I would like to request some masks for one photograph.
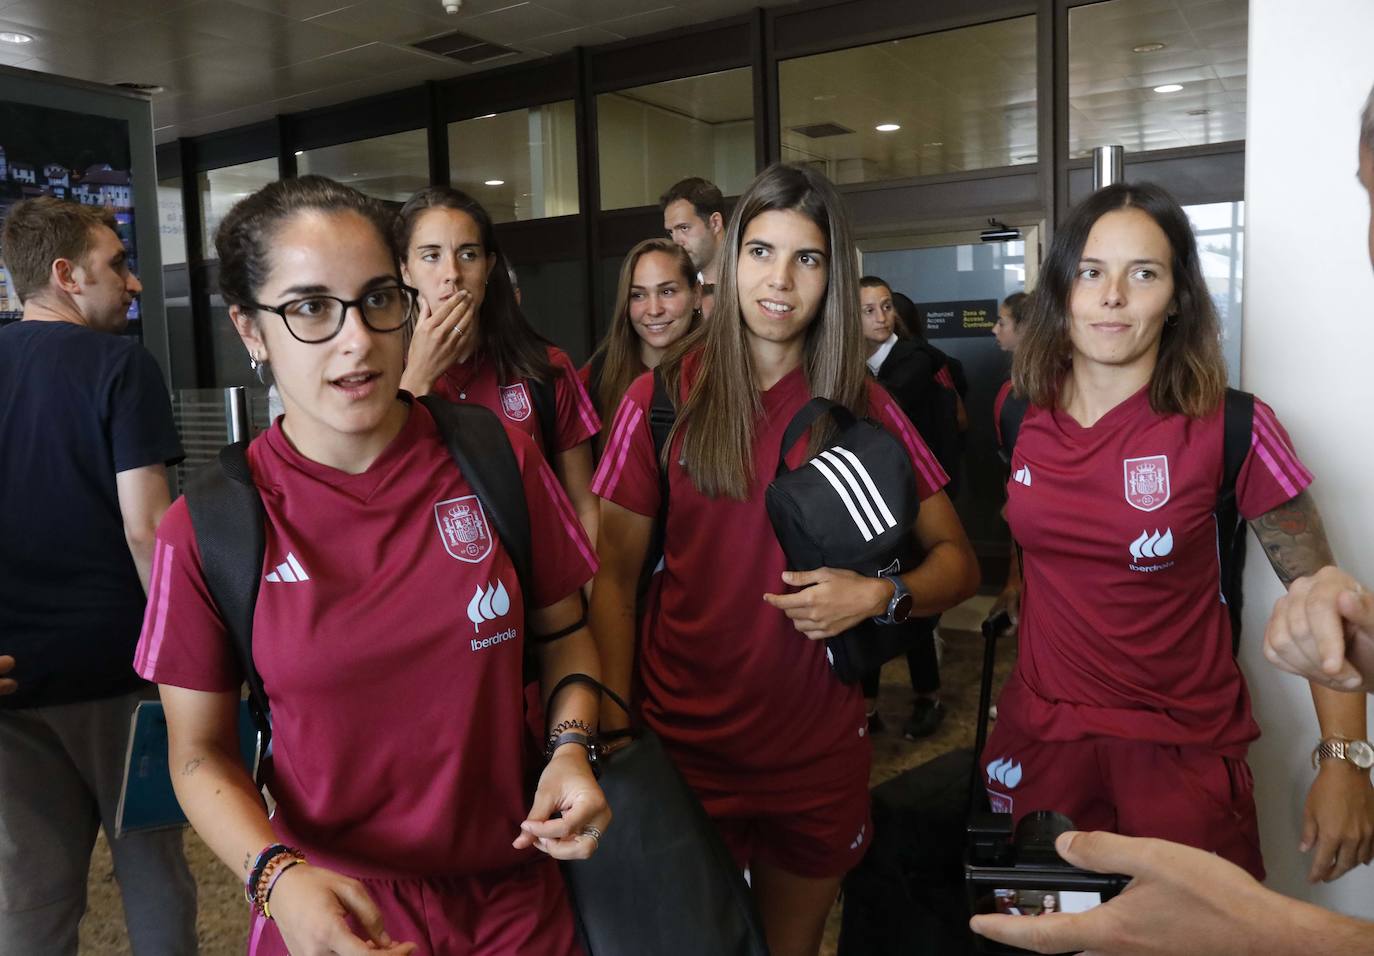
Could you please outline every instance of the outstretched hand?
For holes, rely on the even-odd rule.
[[[1374,596],[1350,575],[1334,566],[1326,566],[1316,573],[1293,581],[1286,594],[1277,601],[1266,629],[1264,645],[1265,656],[1275,666],[1333,689],[1345,691],[1374,690],[1374,674],[1370,665],[1374,663]],[[1364,664],[1364,672],[1357,668],[1356,660]]]
[[[410,956],[416,949],[415,943],[394,941],[384,928],[381,913],[362,883],[326,869],[299,863],[281,873],[272,889],[269,905],[281,936],[292,956]],[[348,922],[350,916],[362,929],[366,938],[361,938],[350,929]]]
[[[581,748],[575,744],[569,744],[553,756],[541,775],[528,818],[520,826],[521,831],[512,844],[517,850],[532,846],[559,860],[587,859],[599,848],[599,839],[611,822],[611,811]]]

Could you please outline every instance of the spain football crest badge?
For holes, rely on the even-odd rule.
[[[1150,512],[1162,507],[1170,498],[1170,481],[1167,455],[1160,455],[1124,460],[1125,484],[1125,496],[1128,503],[1138,510]]]
[[[475,494],[443,501],[434,506],[436,523],[445,548],[452,557],[468,563],[480,563],[492,550],[493,538],[480,501]]]
[[[501,402],[502,408],[507,418],[513,421],[523,421],[529,418],[532,408],[528,393],[524,383],[518,383],[514,385],[500,387]]]

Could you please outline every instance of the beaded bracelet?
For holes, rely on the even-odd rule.
[[[245,901],[251,905],[254,901],[255,887],[262,874],[263,870],[273,857],[282,853],[293,852],[292,848],[280,843],[273,843],[264,848],[257,856],[245,881]]]
[[[305,862],[305,858],[298,849],[280,843],[270,845],[259,854],[245,884],[245,899],[259,913],[265,915],[265,899],[270,887],[285,866],[297,862]]]
[[[278,858],[283,861],[281,865],[272,876],[262,893],[261,906],[262,915],[269,920],[273,919],[270,910],[270,897],[276,884],[284,873],[295,865],[307,862],[303,856],[290,856]]]

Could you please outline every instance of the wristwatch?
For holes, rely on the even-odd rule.
[[[1312,756],[1313,767],[1318,768],[1322,760],[1330,758],[1346,760],[1357,768],[1366,771],[1374,766],[1374,748],[1368,740],[1351,740],[1343,738],[1327,738],[1322,740],[1314,750]]]
[[[906,622],[910,614],[913,602],[912,594],[899,576],[894,574],[883,574],[878,576],[890,582],[894,588],[894,593],[888,603],[885,615],[872,618],[876,623],[889,625]]]

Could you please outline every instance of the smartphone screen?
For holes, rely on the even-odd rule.
[[[1086,911],[1103,903],[1100,892],[1046,887],[1045,888],[995,889],[977,900],[976,912],[1036,916],[1056,912],[1077,913]]]

